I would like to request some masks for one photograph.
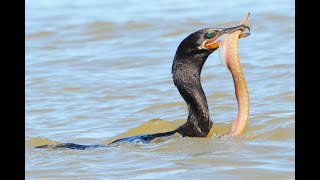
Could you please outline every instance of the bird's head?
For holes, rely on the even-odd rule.
[[[203,66],[206,60],[210,54],[219,48],[220,41],[218,38],[225,34],[232,33],[238,30],[242,30],[243,31],[247,28],[250,30],[248,26],[244,25],[241,25],[228,28],[205,28],[192,33],[185,38],[180,44],[177,49],[173,63],[172,68],[172,72],[174,75],[178,71],[184,71],[193,69],[200,73]]]
[[[202,55],[207,56],[209,55],[217,49],[219,48],[219,45],[220,41],[218,38],[225,34],[228,34],[233,32],[237,30],[242,30],[244,31],[247,27],[249,30],[249,27],[244,25],[240,25],[238,26],[227,28],[208,28],[202,29],[192,33],[183,40],[180,44],[177,50],[177,54],[181,56],[185,56]]]

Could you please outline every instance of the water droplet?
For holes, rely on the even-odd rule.
[[[133,143],[138,144],[143,144],[144,142],[144,140],[140,139],[135,139],[134,138]]]
[[[183,82],[186,83],[188,81],[184,78],[183,77]]]

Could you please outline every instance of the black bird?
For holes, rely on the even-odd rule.
[[[135,136],[119,139],[112,142],[108,145],[120,142],[139,142],[148,143],[154,139],[160,137],[170,136],[176,133],[183,135],[181,136],[196,137],[206,137],[211,129],[213,123],[210,118],[208,106],[206,97],[201,85],[200,77],[202,68],[209,55],[217,49],[219,48],[219,42],[218,38],[224,34],[232,33],[237,30],[244,30],[249,27],[244,25],[241,25],[229,28],[205,28],[192,33],[183,40],[178,47],[173,61],[172,70],[173,80],[176,87],[187,104],[189,113],[186,123],[182,125],[175,130],[163,133],[149,134]],[[106,147],[103,145],[82,145],[71,143],[63,143],[54,146],[46,145],[35,147],[38,148],[45,148],[49,147],[56,148],[85,149],[87,148]]]

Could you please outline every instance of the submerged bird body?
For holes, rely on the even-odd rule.
[[[142,142],[147,143],[158,137],[170,136],[178,132],[181,136],[198,137],[206,137],[211,129],[213,122],[212,122],[209,114],[209,110],[206,97],[201,85],[200,77],[203,66],[209,55],[217,49],[218,49],[220,40],[217,40],[221,35],[233,32],[237,30],[244,30],[249,27],[244,25],[240,25],[229,28],[208,28],[202,29],[191,34],[184,39],[178,47],[173,61],[172,72],[173,81],[179,92],[185,101],[188,107],[188,117],[186,122],[175,130],[168,132],[152,134],[148,134],[129,137],[116,140],[110,143],[111,144],[122,142]],[[101,145],[81,145],[70,143],[64,143],[52,146],[54,148],[61,148],[82,149],[100,147],[105,147]],[[45,148],[49,147],[47,144],[43,146],[39,146],[36,148]]]

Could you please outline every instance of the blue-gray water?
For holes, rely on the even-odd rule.
[[[41,1],[26,0],[26,31],[25,35],[26,61],[25,88],[26,100],[26,144],[25,171],[26,179],[48,178],[55,179],[216,179],[295,179],[295,76],[294,47],[295,9],[293,0],[279,1],[202,1],[186,0],[172,1],[168,0],[158,1],[119,0],[111,2],[94,0],[60,1],[45,0]],[[171,67],[176,48],[185,37],[196,30],[211,26],[226,27],[238,24],[248,12],[252,12],[249,21],[252,35],[239,41],[239,49],[241,61],[250,93],[250,114],[246,133],[239,137],[229,138],[173,138],[162,142],[143,145],[131,144],[104,149],[96,149],[80,151],[71,150],[33,149],[32,146],[54,141],[87,144],[98,144],[147,122],[158,128],[164,127],[163,124],[186,120],[187,116],[187,108],[172,81]],[[230,127],[237,114],[237,107],[232,78],[229,72],[220,62],[218,52],[214,52],[208,59],[202,72],[202,85],[208,99],[209,109],[213,122],[220,128]],[[146,131],[152,127],[140,130]]]

